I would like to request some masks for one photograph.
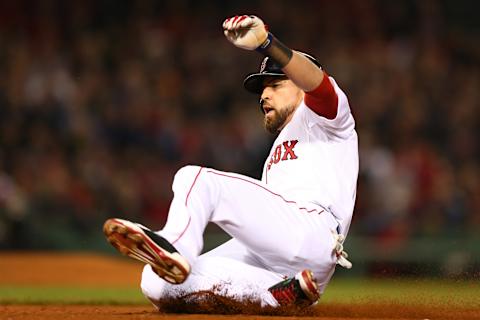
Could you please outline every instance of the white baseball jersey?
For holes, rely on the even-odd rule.
[[[339,223],[341,233],[345,235],[348,231],[352,216],[355,201],[358,170],[358,142],[354,121],[347,98],[341,89],[335,83],[334,79],[329,77],[338,97],[338,110],[336,118],[332,120],[327,119],[318,115],[305,105],[303,101],[296,111],[291,120],[283,129],[275,141],[263,169],[262,181],[274,190],[296,201],[317,204],[333,214]]]

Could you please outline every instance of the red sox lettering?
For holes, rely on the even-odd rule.
[[[271,170],[270,169],[273,164],[276,164],[281,161],[290,160],[288,159],[294,160],[298,158],[294,151],[295,146],[298,142],[298,140],[291,140],[289,141],[285,141],[275,147],[274,151],[267,166],[267,170]]]

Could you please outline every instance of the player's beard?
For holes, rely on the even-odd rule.
[[[275,109],[272,111],[273,115],[268,117],[265,114],[264,121],[264,126],[267,131],[273,134],[275,134],[282,129],[287,119],[295,110],[295,106],[291,105],[287,105],[286,107],[279,110]]]

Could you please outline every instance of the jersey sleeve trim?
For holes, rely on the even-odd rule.
[[[324,72],[324,77],[322,81],[318,87],[311,91],[305,93],[304,101],[307,107],[308,107],[317,114],[330,120],[334,120],[337,115],[338,111],[338,97],[332,84],[326,72]]]

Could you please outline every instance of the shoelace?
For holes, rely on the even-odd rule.
[[[347,261],[348,256],[347,252],[344,251],[343,247],[343,243],[345,239],[345,237],[341,234],[337,234],[336,232],[332,232],[333,235],[336,242],[335,246],[335,250],[337,258],[338,258],[337,263],[338,264],[343,267],[347,269],[351,269],[352,268],[352,264],[348,259]]]

